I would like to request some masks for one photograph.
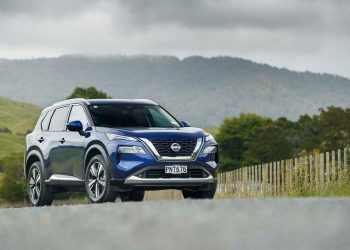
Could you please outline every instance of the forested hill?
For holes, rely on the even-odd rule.
[[[285,69],[281,69],[264,64],[259,64],[243,59],[228,57],[205,58],[201,57],[189,57],[182,60],[169,56],[101,56],[95,57],[89,56],[71,55],[57,58],[21,60],[0,60],[0,95],[9,98],[42,106],[49,105],[53,102],[61,100],[68,96],[76,86],[86,87],[93,86],[116,98],[149,98],[158,102],[182,120],[187,120],[194,125],[203,126],[214,126],[220,124],[225,116],[237,115],[242,112],[253,112],[274,118],[282,116],[295,119],[301,114],[307,113],[311,114],[317,112],[318,108],[332,105],[346,107],[350,107],[350,80],[342,77],[325,74],[318,74],[307,72],[296,72]]]

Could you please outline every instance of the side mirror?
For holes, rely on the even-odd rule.
[[[191,125],[186,121],[180,121],[180,124],[184,127],[191,127]]]
[[[67,124],[67,129],[70,131],[78,132],[83,131],[83,126],[81,122],[79,121],[72,121]]]

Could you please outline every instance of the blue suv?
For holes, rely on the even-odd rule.
[[[216,171],[218,167],[218,147],[213,137],[201,129],[192,127],[186,122],[180,122],[155,102],[148,100],[120,100],[112,99],[98,100],[72,99],[57,103],[43,110],[33,132],[27,135],[24,171],[28,184],[28,192],[30,200],[33,206],[51,205],[55,193],[66,192],[85,191],[92,203],[113,202],[119,196],[122,201],[143,201],[145,190],[178,189],[182,191],[184,198],[207,199],[213,198],[216,190]]]

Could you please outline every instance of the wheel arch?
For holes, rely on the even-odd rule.
[[[31,165],[35,162],[40,161],[42,170],[44,169],[44,163],[43,156],[41,150],[37,147],[35,146],[31,148],[30,147],[27,154],[26,155],[24,167],[24,175],[26,179],[28,176],[28,172]]]
[[[87,165],[94,156],[98,155],[102,155],[104,159],[109,166],[111,166],[111,163],[107,152],[108,152],[105,146],[101,142],[97,141],[93,141],[91,142],[90,142],[87,148],[84,159],[84,173],[85,173]]]

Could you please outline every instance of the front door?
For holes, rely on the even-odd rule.
[[[59,144],[61,159],[60,170],[62,174],[76,177],[80,179],[84,179],[84,158],[86,143],[86,138],[78,132],[68,131],[67,130],[62,133],[62,139],[64,139],[64,142]],[[80,121],[83,125],[84,132],[89,125],[87,117],[82,106],[80,105],[73,105],[68,119],[67,123],[73,121]]]

